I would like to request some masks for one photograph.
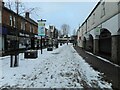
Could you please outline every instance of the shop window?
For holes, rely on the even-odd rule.
[[[101,9],[101,19],[104,15],[105,17],[105,2],[106,1],[102,2]]]
[[[12,26],[12,16],[10,14],[10,26]]]

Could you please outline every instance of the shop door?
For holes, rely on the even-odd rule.
[[[111,34],[108,30],[105,29],[104,31],[103,29],[100,35],[99,44],[99,49],[101,54],[111,55]]]

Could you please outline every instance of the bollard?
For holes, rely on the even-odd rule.
[[[13,67],[13,55],[10,55],[10,67]]]

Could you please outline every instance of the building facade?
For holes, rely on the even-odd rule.
[[[27,45],[27,49],[28,48],[34,49],[37,43],[37,38],[36,36],[38,32],[37,33],[38,25],[38,24],[33,20],[29,17],[29,12],[26,12],[25,17],[23,17],[17,14],[13,11],[4,6],[4,1],[2,4],[2,11],[1,15],[2,19],[2,23],[0,31],[2,32],[1,35],[2,40],[0,40],[0,43],[2,43],[2,47],[0,47],[0,50],[2,50],[3,54],[10,51],[11,53],[11,51],[15,51],[16,47],[20,50],[21,49],[25,49]],[[19,43],[19,47],[16,46],[16,43]]]
[[[104,54],[105,56],[110,57],[110,59],[111,61],[120,65],[120,33],[120,0],[115,0],[111,2],[108,0],[100,0],[93,10],[92,11],[84,22],[79,28],[77,32],[77,38],[78,46],[96,54],[100,54],[100,55]]]
[[[48,33],[48,44],[51,43],[54,45],[58,39],[58,32],[57,28],[53,25],[49,25],[48,31],[47,35]]]
[[[49,25],[48,33],[48,37],[53,39],[57,39],[58,37],[58,32],[57,28],[53,25]]]
[[[1,19],[2,15],[2,2],[0,0],[0,43],[2,43],[2,30],[1,32],[2,26],[2,17]],[[0,57],[2,54],[2,44],[0,44]]]

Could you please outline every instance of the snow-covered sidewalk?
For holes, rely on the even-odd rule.
[[[61,46],[57,49],[55,49],[52,51],[48,51],[45,49],[43,50],[43,54],[40,54],[40,51],[38,51],[38,58],[36,59],[24,59],[24,55],[23,53],[19,54],[19,67],[11,68],[10,67],[10,56],[4,57],[5,58],[0,58],[1,75],[0,80],[0,87],[11,87],[30,88],[85,88],[110,88],[111,90],[111,84],[102,80],[102,74],[96,71],[86,63],[84,59],[80,56],[78,54],[74,49],[70,43],[69,45],[65,45]]]

